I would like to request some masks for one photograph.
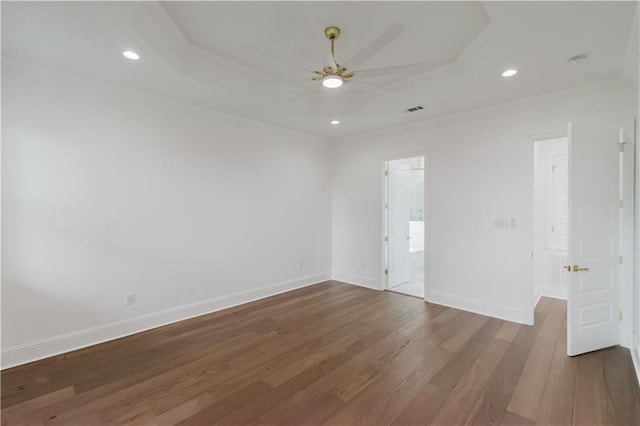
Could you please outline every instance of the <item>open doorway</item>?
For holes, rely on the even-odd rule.
[[[573,356],[619,344],[621,313],[619,309],[619,277],[623,259],[620,255],[620,219],[623,213],[622,188],[625,138],[621,129],[600,126],[570,123],[568,127],[568,138],[535,141],[534,204],[534,297],[546,296],[567,299],[567,354]]]
[[[542,296],[567,299],[567,292],[568,276],[563,266],[568,264],[568,141],[566,137],[535,141],[534,201],[534,297],[536,302]]]
[[[424,198],[425,164],[423,155],[413,157],[387,161],[385,165],[386,186],[385,203],[385,250],[387,289],[401,293],[424,298],[425,256],[425,202]]]

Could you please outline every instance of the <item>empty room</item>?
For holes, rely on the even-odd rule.
[[[640,157],[638,153],[640,4],[636,1],[509,2],[113,1],[1,1],[1,17],[1,425],[464,425],[640,425]]]

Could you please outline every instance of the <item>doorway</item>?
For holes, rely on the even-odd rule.
[[[384,210],[385,222],[385,263],[386,289],[403,294],[424,298],[425,280],[425,162],[424,155],[387,161],[385,165],[385,206]]]
[[[535,142],[534,171],[534,297],[549,296],[567,299],[567,354],[572,356],[615,345],[620,343],[619,272],[622,261],[620,255],[620,217],[623,206],[621,195],[622,167],[624,147],[624,135],[620,129],[599,126],[569,123],[567,138]]]
[[[568,264],[568,141],[566,137],[551,139],[535,141],[534,194],[534,300],[537,302],[542,295],[567,300],[568,278],[563,266]]]

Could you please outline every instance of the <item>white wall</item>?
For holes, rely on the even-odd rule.
[[[533,140],[565,136],[568,121],[630,127],[634,116],[636,93],[626,81],[613,81],[598,85],[524,100],[475,112],[338,141],[333,144],[333,208],[332,261],[334,278],[382,289],[382,192],[381,165],[384,160],[403,154],[426,153],[427,264],[428,300],[525,323],[531,323],[533,312],[533,268],[531,256],[533,244]],[[515,218],[515,228],[494,229],[495,218]],[[628,280],[621,289],[621,296],[630,300],[632,285]]]
[[[2,162],[2,254],[2,360],[5,367],[301,286],[330,278],[331,231],[329,149],[326,142],[146,94],[3,57]],[[125,306],[126,294],[136,293],[136,305]]]
[[[451,117],[335,142],[330,155],[323,141],[81,77],[17,61],[3,59],[2,162],[2,367],[13,365],[326,279],[333,268],[333,278],[382,289],[382,168],[383,160],[426,153],[428,300],[527,323],[532,319],[533,173],[533,140],[566,135],[566,123],[570,121],[626,127],[629,134],[638,94],[624,82],[615,81]],[[624,281],[621,291],[623,336],[631,336],[632,281]],[[495,218],[515,218],[515,229],[494,229]],[[623,240],[633,238],[628,220],[623,223]],[[125,306],[126,294],[136,292],[136,305]]]

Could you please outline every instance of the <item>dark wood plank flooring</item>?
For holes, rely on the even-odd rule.
[[[127,424],[148,425],[341,424],[538,425],[640,425],[640,397],[628,349],[615,347],[572,358],[566,357],[566,304],[559,300],[543,299],[536,310],[536,325],[529,327],[432,304],[398,294],[369,290],[336,282],[327,282],[8,370],[2,372],[2,425],[68,425]]]

